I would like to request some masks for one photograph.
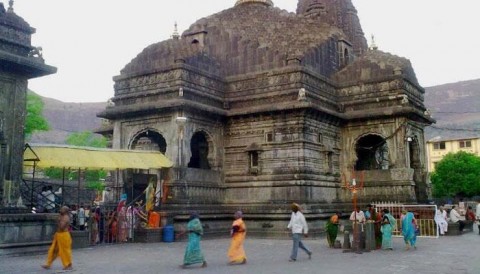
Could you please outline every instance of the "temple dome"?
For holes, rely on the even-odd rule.
[[[241,4],[250,3],[259,3],[269,6],[273,6],[273,2],[270,0],[237,0],[236,4],[234,5],[237,6]]]
[[[410,61],[408,59],[378,50],[370,50],[334,75],[335,80],[340,83],[353,83],[364,82],[374,80],[381,80],[395,75],[400,76],[400,75],[415,85],[419,85],[417,78]]]

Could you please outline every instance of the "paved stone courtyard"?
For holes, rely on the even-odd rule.
[[[431,239],[419,238],[417,250],[404,251],[402,239],[394,238],[395,251],[375,251],[361,254],[343,253],[341,249],[327,249],[326,239],[309,239],[305,242],[313,252],[312,261],[303,253],[299,253],[298,261],[293,263],[288,261],[291,244],[289,240],[257,239],[248,239],[245,244],[248,260],[247,265],[227,266],[226,252],[229,244],[229,239],[204,240],[202,244],[208,264],[208,268],[194,268],[185,270],[178,268],[182,261],[184,249],[186,242],[141,244],[107,245],[73,251],[74,263],[74,271],[62,271],[59,259],[55,261],[51,270],[44,270],[39,267],[46,259],[46,254],[30,256],[18,256],[12,257],[0,256],[0,273],[10,274],[19,273],[23,274],[32,273],[99,273],[103,274],[116,273],[224,273],[232,274],[285,273],[325,273],[332,274],[357,273],[380,274],[435,273],[476,274],[480,273],[480,261],[477,257],[480,253],[480,235],[475,227],[475,231],[459,236],[448,236],[437,239]]]

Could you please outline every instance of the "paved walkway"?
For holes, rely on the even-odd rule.
[[[73,251],[74,263],[74,271],[61,271],[61,264],[59,260],[55,261],[51,270],[44,270],[40,268],[47,255],[10,257],[0,257],[0,273],[4,274],[51,273],[98,273],[102,274],[119,273],[217,273],[227,274],[295,273],[314,273],[343,274],[347,273],[366,274],[388,274],[435,273],[476,274],[480,273],[480,237],[475,227],[475,231],[459,236],[448,236],[437,239],[418,239],[418,250],[405,251],[402,238],[394,238],[394,251],[375,251],[361,254],[343,253],[341,249],[331,249],[327,248],[325,239],[311,239],[304,241],[313,252],[312,260],[308,260],[308,256],[300,252],[297,262],[288,262],[291,245],[291,241],[266,239],[248,239],[245,244],[248,260],[247,265],[227,266],[226,251],[229,245],[229,239],[206,240],[201,243],[208,263],[208,268],[195,267],[185,270],[178,268],[182,262],[185,242],[165,243],[109,245],[77,250]]]

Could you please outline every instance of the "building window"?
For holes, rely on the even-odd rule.
[[[439,162],[433,162],[433,166],[435,170]]]
[[[317,138],[319,138],[317,140],[319,144],[323,144],[323,134],[321,133],[319,133]]]
[[[469,140],[467,141],[459,141],[459,147],[462,148],[471,148],[472,146],[471,141]]]
[[[273,132],[267,132],[265,135],[265,139],[267,143],[270,143],[274,141],[273,134]]]
[[[258,151],[250,151],[248,156],[249,158],[249,170],[251,174],[258,174],[259,160],[259,155]]]
[[[446,148],[445,142],[435,142],[437,143],[433,143],[434,150],[445,150]]]

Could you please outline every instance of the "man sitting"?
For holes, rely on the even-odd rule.
[[[450,213],[450,219],[452,223],[458,223],[459,225],[459,231],[462,232],[465,226],[465,223],[462,219],[461,221],[461,216],[456,209],[456,206],[454,205],[451,210]]]

